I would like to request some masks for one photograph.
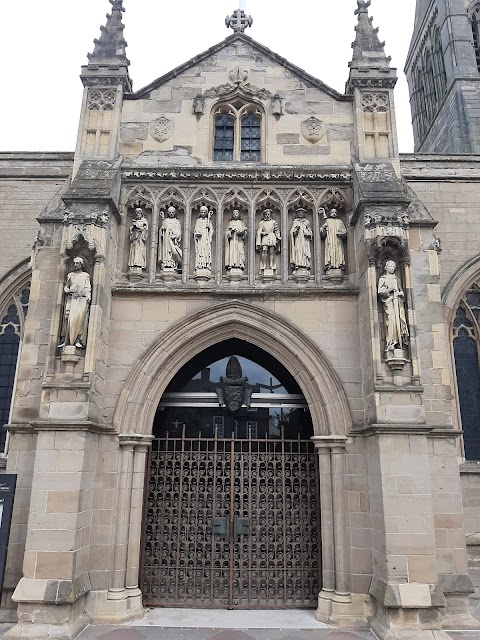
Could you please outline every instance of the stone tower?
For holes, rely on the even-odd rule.
[[[480,79],[478,51],[478,15],[480,11],[480,3],[475,0],[417,0],[414,29],[405,69],[409,86],[415,146],[415,151],[429,153],[478,153],[480,149],[480,112],[478,108],[480,99]]]

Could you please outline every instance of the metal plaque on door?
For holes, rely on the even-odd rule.
[[[154,440],[150,456],[149,483],[146,493],[142,588],[145,605],[171,607],[264,608],[315,607],[320,589],[320,526],[318,473],[317,460],[313,444],[309,440],[212,438],[208,439],[180,437]]]

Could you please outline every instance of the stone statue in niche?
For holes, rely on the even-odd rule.
[[[159,256],[158,260],[164,273],[173,273],[181,268],[182,262],[182,251],[181,247],[182,233],[181,223],[177,218],[177,213],[175,207],[169,205],[166,215],[162,211],[161,214],[163,220],[159,232]]]
[[[277,266],[276,263],[276,255],[280,253],[281,241],[281,232],[277,222],[273,217],[272,209],[265,209],[262,215],[262,219],[259,224],[256,237],[256,247],[260,254],[260,268],[261,274],[265,277],[275,277]]]
[[[201,205],[199,215],[196,221],[194,232],[195,254],[195,276],[200,279],[209,279],[211,276],[212,260],[212,243],[214,232],[213,225],[211,219],[213,215],[213,211],[209,211],[208,207]]]
[[[130,227],[130,250],[128,264],[131,271],[138,271],[140,272],[145,269],[147,264],[146,257],[146,244],[148,236],[148,222],[141,207],[137,207],[135,211],[132,223]]]
[[[234,209],[231,216],[231,219],[227,226],[225,233],[225,266],[231,276],[242,275],[245,268],[245,241],[247,237],[247,229],[242,219],[241,213],[238,209]]]
[[[325,259],[324,261],[327,278],[335,282],[341,282],[346,263],[345,258],[344,242],[347,234],[346,228],[342,220],[337,217],[337,209],[332,207],[329,218],[324,208],[320,208],[319,213],[323,214],[324,222],[320,230],[321,237],[325,239]]]
[[[58,346],[65,348],[70,347],[85,348],[86,344],[88,324],[89,311],[91,300],[91,284],[89,274],[83,270],[84,262],[83,257],[75,257],[73,260],[74,270],[68,274],[64,290],[66,294],[66,298],[64,320],[64,341]]]
[[[306,210],[303,208],[298,208],[295,213],[295,217],[290,232],[290,263],[296,275],[308,275],[310,271],[312,259],[311,246],[311,242],[313,234],[310,224],[306,216]]]
[[[378,295],[383,304],[386,333],[386,353],[393,356],[396,349],[402,350],[409,343],[409,331],[406,316],[404,300],[405,296],[401,285],[400,280],[396,274],[396,263],[392,260],[388,260],[385,265],[384,274],[380,277],[378,285]]]

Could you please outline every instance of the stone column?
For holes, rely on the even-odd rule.
[[[321,519],[322,571],[322,589],[319,595],[316,617],[318,621],[329,622],[335,619],[335,623],[351,626],[352,613],[351,608],[349,547],[348,525],[346,515],[345,456],[346,438],[339,436],[313,436],[313,440],[319,456]]]
[[[5,634],[5,638],[52,638],[73,639],[90,622],[85,612],[86,597],[91,588],[88,569],[89,544],[91,529],[94,475],[97,463],[98,441],[101,429],[87,423],[73,425],[46,423],[32,423],[30,429],[36,433],[36,449],[33,469],[32,488],[22,577],[15,590],[12,600],[18,604],[18,624]]]
[[[148,436],[148,441],[137,445],[134,454],[134,458],[128,534],[128,544],[126,578],[126,591],[128,599],[128,607],[130,618],[143,615],[142,594],[139,585],[139,577],[141,553],[142,553],[141,546],[143,517],[144,489],[147,453],[150,442],[152,438]]]
[[[118,484],[118,497],[116,507],[116,525],[114,559],[112,586],[108,591],[105,609],[94,613],[95,618],[99,620],[120,622],[143,617],[142,595],[139,586],[139,567],[140,563],[144,484],[145,476],[146,455],[152,436],[120,435],[120,470]]]

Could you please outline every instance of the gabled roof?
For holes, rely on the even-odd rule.
[[[124,99],[139,99],[145,97],[152,91],[162,86],[167,82],[207,59],[229,45],[236,42],[242,42],[249,45],[278,64],[284,67],[304,81],[326,93],[336,100],[341,101],[351,101],[353,97],[341,94],[321,81],[277,54],[243,33],[234,33],[221,42],[157,79],[145,87],[136,92],[124,95]]]

